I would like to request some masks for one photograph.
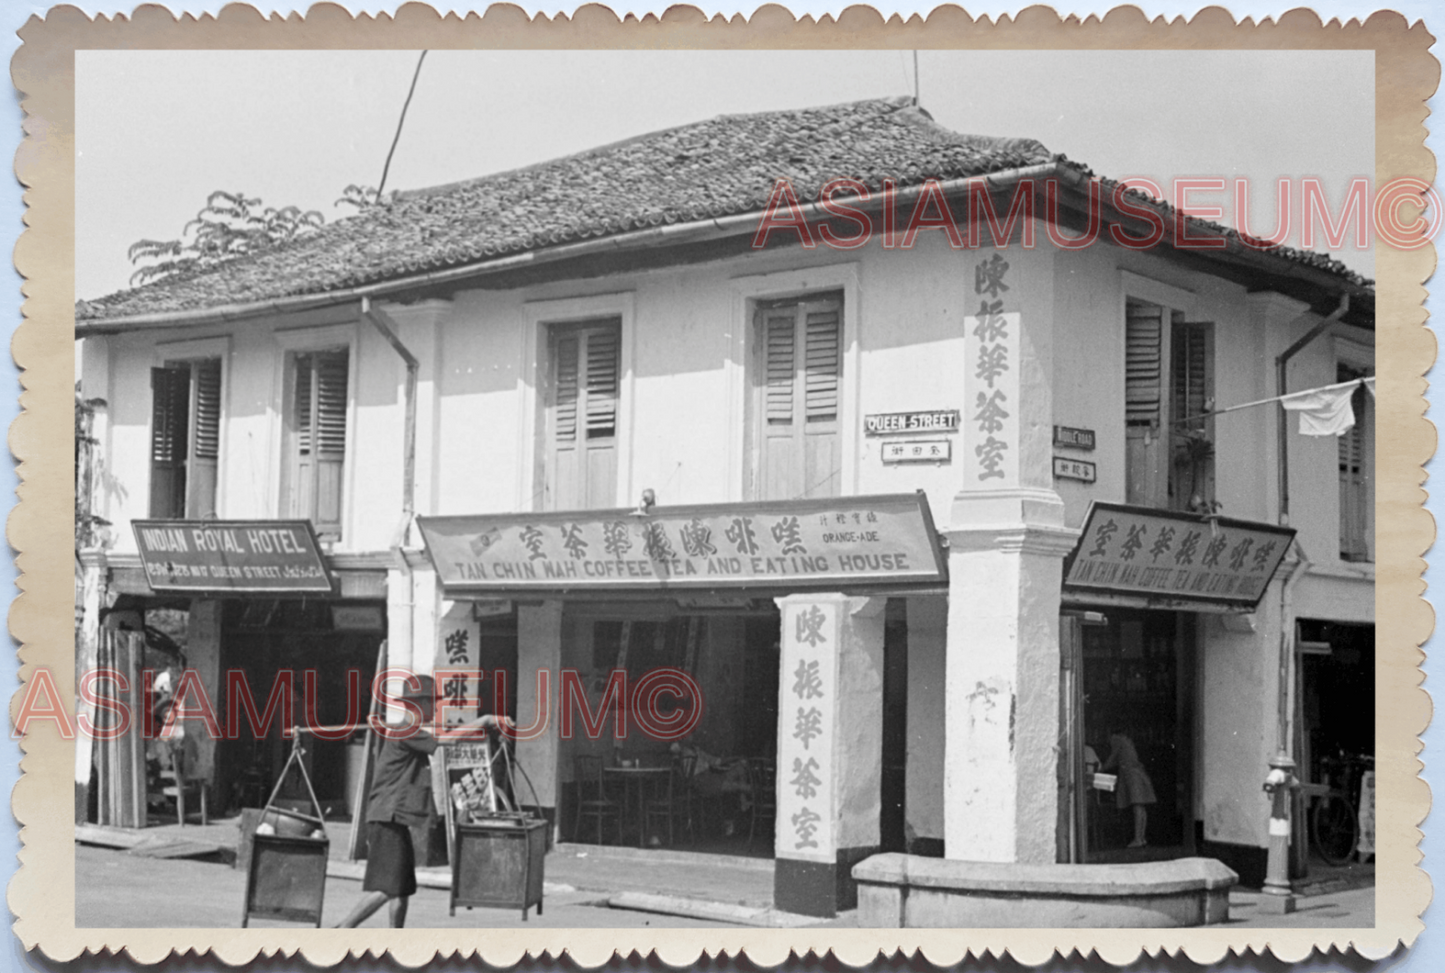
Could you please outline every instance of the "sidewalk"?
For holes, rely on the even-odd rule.
[[[856,912],[825,922],[772,912],[773,860],[675,850],[561,843],[546,855],[544,921],[534,915],[529,921],[548,926],[610,927],[715,925],[719,924],[855,926]],[[77,883],[77,921],[88,926],[238,925],[246,876],[229,866],[239,837],[238,817],[200,826],[163,825],[141,830],[78,828],[77,867],[87,880]],[[1317,869],[1300,891],[1295,912],[1284,916],[1259,913],[1260,892],[1237,889],[1230,894],[1230,925],[1267,928],[1366,927],[1374,926],[1374,867],[1355,865],[1326,872]],[[517,910],[462,910],[454,920],[445,914],[451,873],[444,867],[419,869],[421,889],[413,903],[409,926],[511,927],[522,922]],[[364,863],[345,860],[351,827],[348,822],[328,822],[330,857],[325,922],[337,922],[359,894]],[[147,889],[176,888],[174,918],[163,918],[150,907],[156,896],[137,897],[133,882]],[[170,851],[188,845],[215,850],[197,861],[171,856]],[[215,894],[193,898],[185,889],[214,888]],[[125,885],[91,881],[109,875]],[[94,865],[96,872],[86,873],[81,861]]]

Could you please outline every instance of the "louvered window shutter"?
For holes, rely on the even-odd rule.
[[[762,305],[757,312],[758,368],[759,466],[754,488],[759,498],[778,499],[837,495],[839,488],[840,456],[838,440],[842,361],[842,301],[833,295]]]
[[[550,509],[574,509],[610,506],[616,503],[616,440],[619,420],[621,377],[621,322],[617,318],[553,325],[550,340],[552,384],[549,393],[549,437],[542,503]]]
[[[1337,439],[1339,476],[1340,538],[1340,555],[1343,560],[1364,561],[1369,559],[1370,492],[1368,487],[1369,469],[1366,444],[1373,422],[1369,393],[1361,386],[1353,391],[1351,403],[1357,423]],[[1366,372],[1340,365],[1336,381],[1347,381],[1364,377]]]
[[[819,309],[809,309],[806,318],[805,381],[805,422],[833,422],[837,418],[839,405],[839,382],[841,361],[839,307],[824,307]]]
[[[558,442],[573,443],[577,437],[577,410],[579,398],[579,354],[580,340],[575,336],[570,335],[559,338],[555,343],[554,358],[556,365],[556,378],[554,408],[554,437]]]
[[[1176,423],[1188,418],[1203,415],[1208,397],[1208,332],[1210,325],[1202,323],[1187,323],[1175,327],[1172,349],[1172,420]],[[1186,425],[1175,425],[1176,430],[1184,428],[1203,429],[1204,419]]]
[[[152,401],[150,516],[160,518],[179,518],[185,516],[185,464],[188,447],[188,426],[190,395],[190,370],[188,366],[151,369]]]
[[[319,535],[339,536],[341,528],[342,495],[347,425],[349,352],[341,351],[297,355],[295,362],[294,422],[295,438],[295,456],[291,508],[292,515],[311,519]]]
[[[590,440],[615,437],[618,406],[619,331],[615,328],[610,327],[586,332],[586,438]]]
[[[194,372],[196,382],[194,452],[195,457],[205,460],[217,460],[219,452],[221,397],[221,369],[219,360],[208,360],[197,363]]]
[[[1161,394],[1162,321],[1163,309],[1153,305],[1129,305],[1126,319],[1126,425],[1131,427],[1156,426],[1160,420]]]
[[[796,343],[795,326],[797,307],[793,306],[779,309],[767,309],[762,312],[764,318],[765,392],[765,408],[766,422],[770,425],[791,425],[794,420],[794,391],[796,380],[795,349]]]
[[[222,399],[221,394],[221,364],[219,359],[208,359],[192,363],[191,374],[194,390],[191,403],[192,413],[192,439],[186,473],[186,517],[194,519],[214,518],[217,514],[216,501]]]
[[[348,356],[345,352],[316,355],[317,408],[316,415],[316,438],[318,451],[322,456],[344,454],[346,438]]]

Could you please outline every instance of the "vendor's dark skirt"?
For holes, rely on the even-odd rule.
[[[409,829],[401,823],[372,821],[368,823],[368,856],[362,889],[366,891],[381,891],[392,897],[408,897],[417,891],[414,850]]]

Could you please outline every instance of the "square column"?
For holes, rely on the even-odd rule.
[[[776,600],[782,615],[776,776],[775,877],[774,906],[780,910],[829,918],[857,905],[857,889],[851,875],[853,865],[877,851],[880,844],[884,599],[848,597],[837,593],[791,595]]]
[[[515,717],[519,734],[515,748],[516,759],[536,793],[539,809],[555,827],[558,794],[559,724],[559,681],[562,662],[562,602],[546,601],[538,605],[519,605],[518,612],[517,713]],[[518,800],[530,801],[532,796],[523,783]],[[545,695],[539,695],[539,671],[545,674]]]
[[[1074,545],[1079,532],[1063,527],[1064,505],[1054,491],[1028,487],[986,492],[960,493],[954,501],[953,523],[969,525],[948,531],[950,584],[947,638],[944,805],[946,858],[969,861],[1052,863],[1056,860],[1057,771],[1059,728],[1059,613],[1063,558]]]

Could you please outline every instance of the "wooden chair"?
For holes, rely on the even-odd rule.
[[[184,771],[184,759],[181,746],[177,745],[171,749],[169,768],[161,770],[162,790],[163,796],[174,799],[178,824],[182,826],[186,824],[187,794],[198,797],[201,822],[202,826],[208,825],[207,787],[204,779],[186,777]]]
[[[775,824],[777,810],[776,799],[776,765],[773,759],[760,757],[747,759],[751,806],[748,847],[751,852],[760,819],[767,822],[771,828]]]
[[[607,796],[603,768],[603,758],[595,755],[576,755],[573,760],[577,789],[577,805],[574,829],[574,840],[581,840],[583,821],[589,817],[597,819],[597,844],[603,844],[603,824],[610,817],[620,833],[620,806]]]
[[[688,832],[691,845],[696,843],[693,816],[693,796],[691,788],[692,771],[695,759],[691,756],[673,760],[662,793],[653,795],[644,805],[644,828],[647,836],[652,836],[654,821],[667,824],[667,845],[672,846],[675,841],[675,825],[680,815]]]

